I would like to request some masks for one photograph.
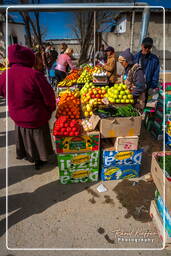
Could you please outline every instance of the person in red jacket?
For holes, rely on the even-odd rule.
[[[56,109],[55,95],[53,90],[43,74],[43,73],[32,68],[35,61],[35,56],[31,49],[15,44],[8,47],[8,57],[10,69],[8,71],[8,108],[10,116],[15,123],[16,143],[16,149],[17,159],[24,159],[35,163],[35,168],[40,169],[48,160],[48,156],[54,153],[53,151],[48,121],[51,117],[52,112]],[[0,84],[0,96],[6,97],[6,71],[1,75]]]

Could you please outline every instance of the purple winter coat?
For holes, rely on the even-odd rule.
[[[42,126],[46,124],[51,117],[52,112],[56,109],[55,95],[53,90],[42,73],[32,68],[34,64],[35,58],[34,53],[28,48],[16,44],[8,47],[8,55],[9,63],[11,68],[8,71],[8,108],[10,116],[17,125],[26,128],[37,128]],[[0,96],[6,97],[6,70],[0,77]]]

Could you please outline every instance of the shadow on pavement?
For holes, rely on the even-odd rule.
[[[15,143],[15,132],[13,129],[12,131],[8,131],[8,146],[14,145]],[[0,132],[0,147],[6,147],[6,132]]]
[[[82,183],[74,184],[67,184],[67,186],[61,184],[57,181],[54,181],[41,187],[30,193],[24,193],[12,195],[8,196],[8,212],[16,211],[10,215],[9,214],[8,221],[8,228],[9,228],[21,221],[35,214],[41,213],[53,205],[61,201],[63,201],[76,194],[79,193],[89,186],[95,183],[88,183],[80,184]],[[0,221],[0,237],[6,232],[5,229],[6,220],[5,218]],[[6,198],[2,197],[0,200],[0,204],[1,214],[5,214],[5,206]]]
[[[45,167],[39,170],[35,170],[34,165],[34,164],[22,166],[13,166],[8,168],[8,186],[15,184],[19,182],[35,175],[40,175],[44,173],[48,172],[55,168],[57,165],[57,161],[55,161],[56,157],[55,155],[53,161],[53,162],[48,163]],[[6,187],[6,169],[4,168],[5,169],[0,169],[0,189],[2,189]],[[25,161],[23,160],[17,160],[20,161]]]

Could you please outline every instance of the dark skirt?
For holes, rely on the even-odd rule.
[[[55,154],[54,153],[51,138],[49,126],[48,122],[47,124],[41,127],[37,128],[23,128],[16,125],[15,127],[16,147],[16,151],[17,159],[21,159],[26,158],[28,161],[33,162],[41,160],[44,161],[48,161],[49,155]]]

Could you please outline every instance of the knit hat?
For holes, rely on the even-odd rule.
[[[114,48],[110,46],[108,46],[105,50],[106,53],[108,51],[115,52]]]
[[[128,62],[128,64],[133,64],[133,56],[131,52],[130,53],[130,48],[128,48],[120,54],[119,59],[118,57],[119,62],[123,62],[124,60]]]
[[[13,44],[15,45],[10,45],[8,48],[8,55],[9,65],[16,64],[22,64],[31,67],[33,66],[35,61],[35,57],[33,51],[30,49],[26,47],[22,46],[18,44]]]

